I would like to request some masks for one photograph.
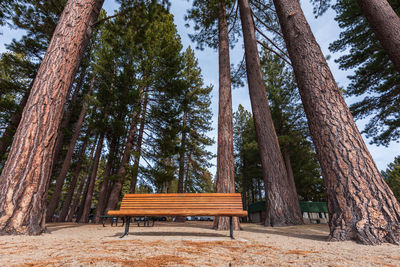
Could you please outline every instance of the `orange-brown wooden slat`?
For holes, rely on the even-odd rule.
[[[217,197],[236,196],[241,196],[241,194],[239,193],[169,193],[165,194],[125,194],[124,197],[133,197],[131,198],[140,197],[197,197],[195,196],[204,197],[206,196],[211,197]]]
[[[117,216],[190,216],[195,215],[200,216],[204,215],[213,216],[246,216],[248,211],[243,211],[241,195],[238,193],[186,193],[184,194],[126,194],[122,201],[120,211],[109,211],[107,214]]]
[[[108,215],[121,216],[247,216],[247,211],[239,210],[223,210],[219,209],[211,210],[212,209],[202,210],[185,209],[177,210],[178,209],[172,210],[128,210],[112,211],[108,211]]]

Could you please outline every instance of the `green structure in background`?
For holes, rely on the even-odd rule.
[[[304,220],[307,224],[307,220],[311,223],[326,223],[328,219],[328,211],[326,202],[314,202],[300,201],[300,205]],[[265,201],[260,201],[249,205],[248,211],[250,222],[258,223],[259,222],[263,222],[265,218],[265,210],[266,206]]]
[[[304,214],[304,212],[315,213],[328,213],[327,204],[326,202],[312,202],[300,201],[300,204],[301,210]]]

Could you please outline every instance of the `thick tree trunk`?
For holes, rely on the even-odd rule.
[[[22,114],[23,108],[26,104],[29,96],[30,90],[28,90],[24,95],[19,104],[20,108],[22,109],[18,109],[16,113],[11,116],[10,122],[5,130],[3,134],[0,138],[0,163],[2,159],[8,148],[11,144],[13,139],[14,134],[20,122]]]
[[[102,132],[100,135],[99,141],[96,150],[90,178],[88,181],[88,188],[87,193],[85,199],[83,211],[82,215],[79,220],[79,222],[83,223],[87,223],[88,222],[91,209],[92,196],[93,196],[94,189],[96,178],[99,163],[102,150],[104,141],[105,133],[106,132]]]
[[[78,179],[79,175],[81,171],[81,168],[88,141],[88,133],[85,139],[78,157],[78,161],[76,165],[66,197],[62,207],[60,215],[58,221],[60,222],[64,222],[68,213],[71,203],[72,199]]]
[[[0,179],[0,232],[4,234],[23,234],[36,235],[42,233],[45,229],[45,220],[47,192],[54,152],[54,145],[58,129],[62,116],[62,111],[70,88],[91,35],[91,26],[97,19],[104,0],[69,0],[65,7],[34,82],[18,128],[7,160]]]
[[[47,209],[46,221],[49,222],[51,221],[54,213],[58,205],[58,203],[64,184],[67,173],[69,169],[75,146],[79,136],[88,105],[87,100],[83,99],[84,102],[77,122],[76,121],[74,133],[70,142],[68,150],[66,155],[60,172],[56,180],[56,184]],[[90,92],[93,88],[95,80],[94,76],[91,82],[89,93],[88,91],[87,96],[89,96]]]
[[[270,109],[268,103],[265,84],[262,75],[255,34],[254,22],[252,18],[248,0],[239,0],[239,6],[242,25],[245,49],[246,66],[250,97],[260,156],[266,196],[266,215],[265,226],[280,226],[298,224],[303,224],[296,188],[291,186],[294,182],[293,177],[288,176],[280,149],[278,139],[273,122]]]
[[[111,175],[111,171],[113,166],[115,154],[117,150],[118,142],[118,138],[114,137],[111,142],[109,152],[107,164],[104,173],[98,200],[97,209],[96,207],[95,223],[99,223],[100,221],[100,216],[104,215],[105,207],[107,198],[107,194],[109,182],[109,178],[107,178]]]
[[[148,100],[148,96],[146,92],[145,91],[141,120],[136,147],[136,151],[137,153],[135,156],[135,158],[133,166],[133,171],[130,188],[130,192],[131,194],[135,193],[136,189],[137,180],[139,167],[140,157],[141,157],[142,143],[143,138],[144,128],[146,121],[146,116]]]
[[[353,239],[365,244],[378,244],[384,242],[400,244],[400,207],[392,192],[381,176],[357,128],[352,116],[336,83],[321,50],[314,37],[297,0],[274,0],[275,6],[287,47],[292,63],[311,134],[317,153],[327,191],[330,233],[329,240],[338,241]]]
[[[291,163],[290,154],[287,148],[283,149],[283,156],[285,163],[286,170],[288,175],[289,186],[296,192],[296,196],[297,196],[297,192],[296,187],[294,180],[294,176],[292,167]],[[300,210],[300,207],[299,208]]]
[[[233,142],[232,102],[230,68],[229,43],[228,26],[226,14],[226,5],[222,1],[218,3],[218,31],[219,45],[218,49],[219,55],[219,100],[218,123],[218,134],[217,157],[217,192],[226,193],[231,193],[235,192],[234,177],[234,165]],[[214,228],[218,230],[225,230],[229,229],[229,217],[217,217],[214,221]],[[234,227],[236,230],[240,229],[239,219],[235,216],[234,221]]]
[[[85,172],[87,174],[87,178],[82,178],[81,182],[74,199],[69,212],[67,216],[65,221],[67,222],[71,222],[74,215],[80,212],[77,212],[77,208],[82,194],[85,183],[88,185],[88,181],[90,176],[88,175],[90,170],[91,164],[87,164]],[[90,153],[89,160],[89,161],[93,162],[94,160],[94,155],[98,139],[97,135],[94,141],[93,146]],[[82,200],[82,202],[84,201],[87,190],[87,186],[86,186]],[[81,205],[83,211],[83,202]]]
[[[129,163],[130,157],[135,139],[137,129],[137,125],[140,112],[141,98],[143,97],[140,97],[138,108],[133,115],[131,124],[126,143],[124,153],[121,160],[120,165],[117,171],[118,180],[114,184],[111,190],[107,205],[107,210],[111,210],[115,209],[120,197],[121,192],[125,179],[126,165]],[[147,106],[147,94],[144,101]],[[146,109],[144,106],[144,110]]]
[[[380,43],[388,55],[390,59],[393,63],[397,71],[400,73],[400,18],[386,0],[357,0],[357,2],[360,7],[361,11],[366,18],[372,29],[376,35]]]

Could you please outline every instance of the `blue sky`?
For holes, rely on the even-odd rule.
[[[317,19],[315,19],[312,13],[312,8],[308,1],[302,1],[302,6],[307,19],[311,26],[313,32],[325,56],[330,55],[332,56],[328,63],[339,86],[345,87],[348,83],[347,77],[351,72],[339,70],[338,65],[333,61],[341,55],[329,53],[328,47],[330,43],[338,39],[340,31],[334,18],[335,14],[332,10],[328,11],[325,15]],[[199,62],[206,85],[212,84],[214,88],[212,95],[213,126],[214,130],[210,134],[216,141],[217,133],[218,91],[218,58],[217,51],[213,49],[206,49],[203,51],[195,51]],[[187,9],[191,8],[191,3],[185,0],[174,0],[171,5],[171,11],[174,15],[174,20],[183,43],[184,49],[190,45],[194,48],[195,44],[191,43],[188,34],[192,32],[192,28],[186,28],[184,18]],[[369,144],[369,140],[363,136],[372,156],[380,170],[384,170],[388,164],[394,160],[394,157],[400,154],[400,143],[393,142],[387,147],[373,145]],[[232,93],[233,101],[233,111],[237,110],[239,104],[243,105],[247,110],[251,110],[247,86],[243,88],[234,89]],[[13,38],[20,39],[22,32],[10,29],[6,27],[0,27],[0,53],[5,51],[4,44],[10,43]],[[243,56],[242,44],[239,42],[231,52],[231,63],[235,64],[239,63]],[[109,15],[114,13],[118,6],[113,0],[105,0],[104,7]],[[361,120],[356,122],[360,130],[362,130],[367,120]],[[216,144],[209,149],[216,155]],[[355,99],[349,98],[345,100],[349,105]],[[215,175],[215,166],[210,170]],[[215,158],[212,163],[216,164]]]

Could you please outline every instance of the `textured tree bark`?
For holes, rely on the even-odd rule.
[[[83,192],[83,188],[85,184],[88,185],[89,175],[87,175],[87,177],[86,178],[82,178],[81,182],[74,199],[68,214],[65,221],[67,222],[71,222],[75,213],[79,213],[77,210],[77,208]],[[93,146],[90,153],[89,160],[93,162],[94,158],[94,155],[98,139],[98,136],[96,136]],[[89,173],[90,169],[90,165],[89,163],[86,167],[85,173],[87,174]],[[82,200],[82,202],[84,201],[86,194],[87,190],[87,186],[86,186]],[[83,202],[81,205],[83,211]]]
[[[0,179],[0,233],[5,234],[23,234],[36,235],[42,233],[45,229],[45,218],[47,191],[53,159],[54,145],[68,91],[72,83],[91,35],[91,25],[96,21],[104,0],[69,0],[65,7],[34,82],[18,128],[7,160]]]
[[[292,187],[296,190],[296,186],[295,186],[293,170],[291,164],[290,154],[287,148],[286,148],[284,149],[283,150],[283,155],[288,176],[289,186]]]
[[[378,244],[384,242],[399,244],[400,228],[400,207],[392,192],[381,176],[358,130],[351,114],[335,81],[319,46],[314,37],[297,0],[274,0],[275,6],[286,44],[292,63],[308,122],[311,134],[317,153],[327,191],[330,233],[329,239],[333,241],[342,241],[352,239],[365,244]]]
[[[107,164],[104,172],[102,184],[99,194],[98,203],[96,208],[95,223],[99,223],[100,221],[100,217],[104,214],[107,197],[107,194],[109,182],[108,177],[110,176],[114,161],[115,154],[117,150],[118,140],[116,139],[120,139],[114,137],[111,142],[109,152]]]
[[[84,118],[85,117],[88,105],[87,101],[84,98],[83,102],[84,101],[78,120],[75,125],[74,133],[70,142],[68,150],[66,155],[60,172],[56,180],[56,184],[54,190],[47,208],[46,221],[49,222],[52,220],[55,211],[58,205],[59,200],[68,170],[69,169],[74,150],[77,141],[80,133]],[[86,96],[89,96],[91,91],[94,87],[95,77],[93,77],[91,83],[89,91]]]
[[[397,71],[400,73],[400,18],[386,0],[357,0],[357,2],[360,7],[361,11],[366,18],[372,29],[376,35],[380,43],[388,55],[390,59],[393,63]]]
[[[137,155],[136,153],[135,158],[133,166],[133,171],[130,188],[130,192],[131,194],[135,193],[137,181],[139,166],[140,159],[141,155],[143,136],[144,131],[144,127],[146,123],[146,116],[148,100],[148,94],[145,92],[142,111],[141,122],[140,126],[137,140],[136,149]]]
[[[85,153],[88,141],[88,134],[85,135],[87,135],[83,144],[80,152],[78,157],[78,161],[75,168],[69,188],[64,202],[62,207],[58,221],[60,222],[64,222],[69,211],[72,199],[78,179],[79,175],[81,171],[81,168],[84,157],[83,157]]]
[[[262,168],[266,197],[266,205],[267,205],[265,226],[280,226],[298,224],[303,224],[301,212],[297,193],[294,184],[293,176],[289,177],[286,170],[272,118],[268,102],[264,80],[262,76],[261,67],[258,52],[254,25],[248,0],[239,0],[239,5],[245,49],[246,66],[250,97],[259,150]]]
[[[94,189],[99,162],[103,146],[105,134],[103,131],[100,135],[99,141],[96,150],[90,178],[88,182],[89,184],[88,189],[85,200],[84,205],[82,216],[80,217],[79,222],[83,223],[87,223],[88,222],[91,209],[92,196],[93,196]]]
[[[138,118],[139,118],[142,94],[141,95],[138,105],[138,108],[133,115],[131,124],[126,143],[124,153],[121,160],[120,165],[117,171],[118,180],[114,184],[111,190],[107,205],[107,210],[111,210],[115,209],[120,197],[122,188],[125,181],[126,165],[129,163],[130,157],[135,140],[137,129]],[[146,112],[147,96],[146,92],[143,93],[145,94],[144,99],[144,113]]]
[[[18,126],[20,122],[22,114],[22,109],[21,109],[11,116],[10,123],[8,124],[6,129],[3,134],[0,138],[0,162],[3,157],[10,145],[11,145],[14,133]],[[20,107],[24,107],[26,105],[29,95],[29,89],[24,95],[19,104]]]
[[[218,48],[219,58],[219,100],[218,123],[217,165],[217,192],[226,193],[231,193],[235,192],[234,177],[234,165],[233,142],[232,102],[231,87],[230,64],[228,26],[226,14],[226,7],[224,2],[222,1],[218,3],[218,32],[219,44]],[[217,217],[214,221],[214,228],[218,230],[225,230],[229,229],[229,217]],[[240,228],[239,220],[235,216],[234,221],[234,228],[239,231]]]

